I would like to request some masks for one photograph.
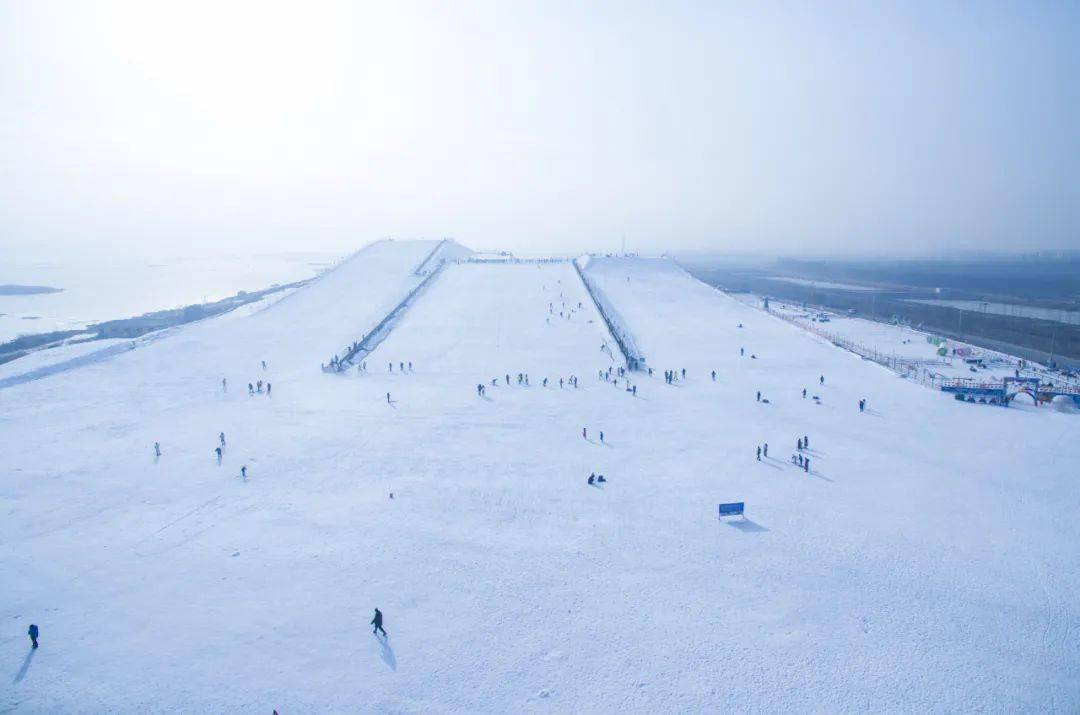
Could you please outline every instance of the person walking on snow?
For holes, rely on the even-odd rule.
[[[381,632],[384,637],[389,637],[383,627],[383,613],[376,607],[374,611],[374,616],[370,623],[373,625],[373,634]]]
[[[39,632],[39,627],[35,624],[30,624],[28,630],[28,635],[32,642],[32,648],[36,650],[39,646],[38,640]]]

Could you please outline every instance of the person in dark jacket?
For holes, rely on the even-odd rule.
[[[383,628],[383,615],[379,609],[375,607],[374,616],[370,623],[374,626],[373,630],[373,634],[376,634],[381,631],[384,637],[387,637],[387,633]]]
[[[30,624],[28,630],[28,634],[32,642],[32,648],[38,648],[39,644],[38,643],[39,627],[35,624]]]

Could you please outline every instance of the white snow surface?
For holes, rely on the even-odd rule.
[[[369,373],[325,374],[318,365],[371,328],[422,279],[412,274],[434,243],[380,241],[297,292],[267,306],[192,324],[106,360],[0,390],[0,663],[0,711],[33,712],[651,712],[806,711],[839,712],[1076,711],[1080,704],[1079,417],[1048,410],[987,408],[957,403],[705,286],[665,260],[593,258],[587,272],[618,310],[657,374],[635,374],[637,398],[597,377],[613,360],[599,348],[607,333],[571,265],[458,264],[445,268],[367,361]],[[811,438],[809,475],[787,461],[802,434]],[[746,519],[717,520],[717,502],[746,501]],[[368,622],[376,605],[386,616],[387,641],[372,636]],[[271,380],[274,397],[247,395],[246,382]],[[687,369],[687,378],[669,386],[660,378],[664,368]],[[41,648],[30,652],[26,627],[39,624]],[[223,430],[228,443],[221,467],[211,454]],[[585,485],[593,470],[610,479],[602,489]],[[755,446],[768,441],[770,459],[755,461]],[[557,386],[574,374],[581,387]]]

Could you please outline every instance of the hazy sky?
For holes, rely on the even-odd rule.
[[[469,245],[534,251],[613,250],[625,238],[630,249],[709,248],[725,251],[902,253],[981,248],[1080,248],[1080,2],[902,2],[800,3],[466,2],[121,2],[0,0],[0,252],[19,256],[105,253],[168,254],[349,248],[379,237],[453,236]]]

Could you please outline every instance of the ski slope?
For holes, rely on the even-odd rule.
[[[1032,408],[989,409],[959,404],[710,289],[665,260],[593,258],[586,271],[616,308],[656,374],[635,374],[636,398],[596,375],[617,363],[599,346],[612,341],[570,264],[459,264],[446,267],[367,359],[367,370],[325,375],[318,365],[369,330],[423,278],[413,273],[435,245],[430,242],[380,242],[276,303],[190,325],[113,358],[0,390],[0,586],[1,711],[34,712],[599,712],[1076,710],[1080,705],[1080,583],[1075,466],[1080,458],[1078,417]],[[809,474],[787,460],[802,434],[811,437]],[[746,501],[747,520],[717,520],[720,501]],[[368,623],[376,605],[386,614],[387,642],[372,637]],[[247,395],[246,382],[270,379],[274,397]],[[25,632],[31,621],[41,627],[41,648],[30,652]],[[667,386],[661,372],[684,367],[687,378]],[[212,455],[220,430],[228,437],[221,466]],[[585,485],[594,470],[608,476],[603,488]],[[754,448],[767,440],[771,459],[757,462]],[[574,374],[580,387],[557,385]]]

